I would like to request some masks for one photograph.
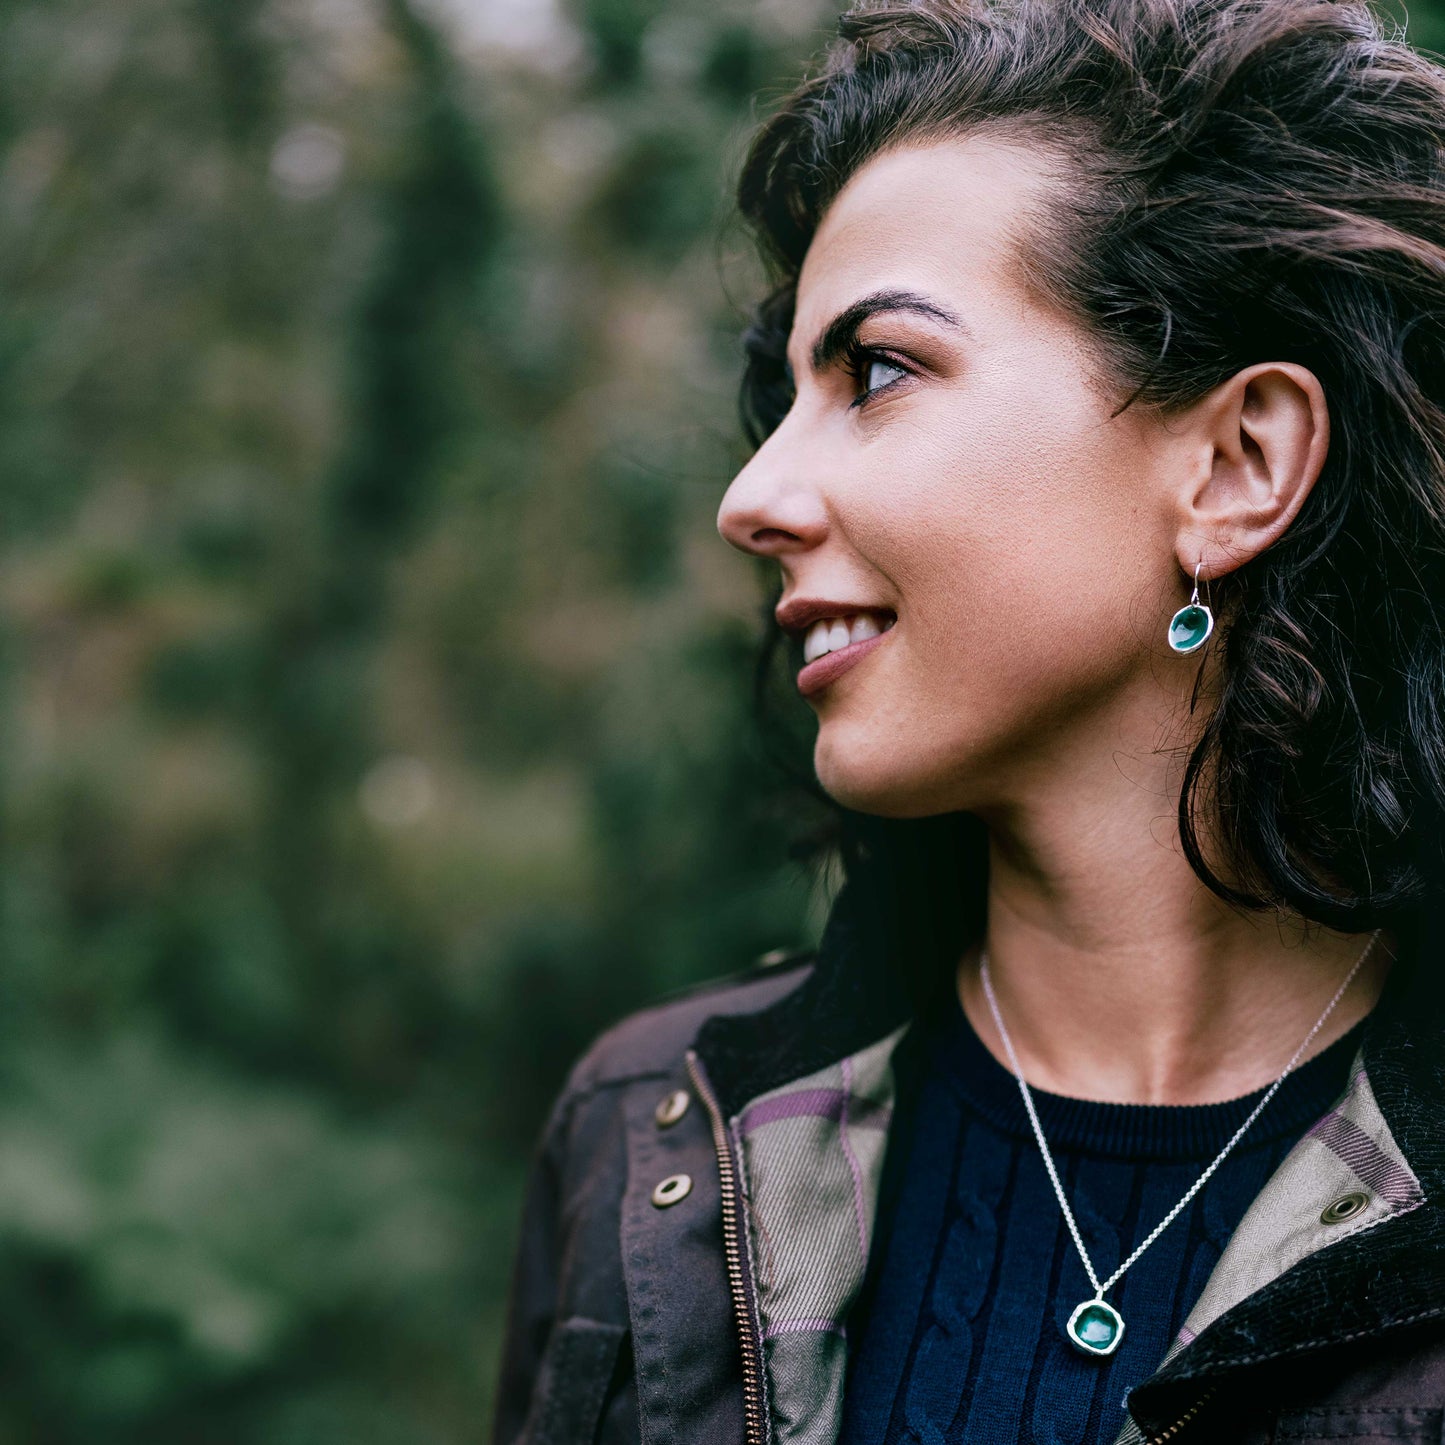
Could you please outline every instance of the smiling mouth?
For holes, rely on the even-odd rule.
[[[801,653],[804,664],[797,674],[796,682],[800,695],[809,696],[823,689],[885,642],[896,627],[896,616],[874,614],[869,616],[866,624],[858,627],[849,626],[847,633],[824,633],[831,620],[825,619],[814,625],[804,637]],[[816,650],[830,642],[838,643],[822,651]],[[843,619],[838,619],[836,624],[841,627]],[[809,650],[816,654],[809,659]]]
[[[896,615],[885,609],[871,609],[838,617],[820,619],[807,628],[803,635],[803,662],[810,664],[822,657],[890,630],[896,623]]]

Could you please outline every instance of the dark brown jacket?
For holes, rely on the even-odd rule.
[[[494,1427],[493,1445],[834,1445],[839,1426],[846,1355],[840,1330],[864,1276],[895,1087],[892,1051],[907,1032],[912,1006],[880,971],[850,920],[844,890],[817,949],[637,1013],[599,1038],[570,1074],[541,1141],[524,1210]],[[1445,1042],[1434,976],[1440,965],[1433,933],[1424,925],[1410,936],[1367,1030],[1349,1089],[1285,1159],[1245,1216],[1180,1334],[1151,1378],[1131,1392],[1121,1445],[1151,1443],[1445,1442]]]

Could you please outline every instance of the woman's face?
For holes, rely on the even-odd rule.
[[[849,808],[894,817],[1007,807],[1060,770],[1083,779],[1115,750],[1155,740],[1198,670],[1165,646],[1167,619],[1187,598],[1189,583],[1176,558],[1181,470],[1200,467],[1199,445],[1135,406],[1117,418],[1082,329],[1028,289],[1013,259],[1049,178],[1042,153],[977,136],[884,153],[858,171],[827,212],[801,267],[788,355],[797,395],[785,419],[727,489],[718,529],[737,548],[778,559],[784,602],[823,598],[845,614],[886,608],[898,621],[851,666],[806,697],[820,721],[814,761],[822,786]],[[813,356],[839,314],[886,293],[896,298],[856,322],[859,375],[849,375],[847,355]]]

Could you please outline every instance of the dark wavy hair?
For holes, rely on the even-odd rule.
[[[1188,760],[1178,822],[1190,866],[1216,894],[1242,909],[1286,908],[1345,932],[1395,925],[1441,892],[1445,762],[1445,70],[1410,47],[1364,4],[1332,0],[920,0],[857,7],[838,19],[838,39],[753,138],[737,184],[738,208],[768,267],[769,288],[745,332],[741,416],[749,442],[758,447],[792,405],[785,355],[801,261],[824,211],[855,170],[886,147],[985,131],[1048,146],[1068,164],[1020,258],[1039,290],[1083,325],[1120,396],[1168,415],[1256,361],[1297,361],[1318,376],[1330,405],[1332,444],[1323,471],[1296,520],[1273,546],[1214,584],[1223,687]],[[905,952],[950,955],[982,924],[987,836],[969,814],[891,821],[830,805],[796,752],[777,754],[825,809],[826,821],[796,851],[837,856],[850,883],[862,873],[908,927]],[[770,736],[780,724],[777,661],[791,650],[770,616],[767,608],[755,697]],[[1200,828],[1228,861],[1222,878],[1207,863]]]

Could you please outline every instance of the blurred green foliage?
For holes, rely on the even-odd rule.
[[[734,418],[740,328],[759,273],[728,213],[729,184],[750,127],[829,32],[838,4],[782,0],[5,0],[0,6],[0,547],[0,1445],[429,1445],[484,1434],[522,1176],[541,1120],[571,1060],[600,1026],[644,1001],[817,935],[820,891],[786,856],[796,828],[748,721],[759,574],[715,537],[715,508],[743,453]],[[1441,8],[1419,6],[1410,35],[1439,47]]]
[[[373,0],[15,0],[0,7],[0,266],[0,539],[0,1442],[407,1442],[477,1440],[487,1415],[523,1168],[564,1070],[597,1029],[636,1004],[809,936],[818,906],[796,867],[747,715],[757,577],[713,532],[721,490],[742,458],[733,421],[741,300],[756,283],[744,245],[725,225],[727,188],[757,86],[781,86],[822,34],[823,10],[790,4]]]

